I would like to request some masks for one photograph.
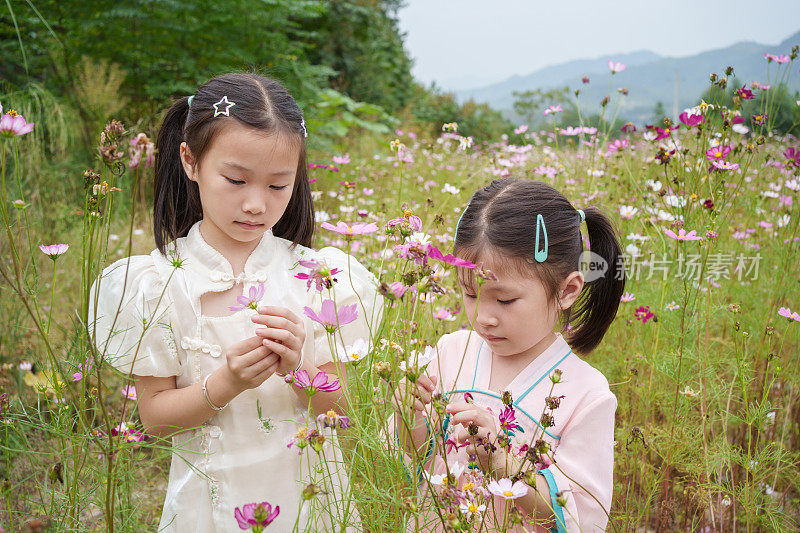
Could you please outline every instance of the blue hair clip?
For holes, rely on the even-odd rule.
[[[454,233],[454,237],[453,239],[455,244],[457,238],[458,230],[459,227],[462,219],[468,208],[469,208],[469,203],[462,212],[457,222]]]
[[[548,253],[548,238],[544,221],[543,216],[538,213],[537,218],[536,234],[535,243],[535,250],[534,257],[537,262],[543,262],[547,259]],[[539,246],[540,242],[540,227],[543,234],[544,247],[540,250]]]
[[[194,98],[194,95],[192,95],[188,97],[187,104],[190,108]]]
[[[583,210],[581,209],[577,209],[577,211],[580,217],[582,224],[585,220],[585,214]]]

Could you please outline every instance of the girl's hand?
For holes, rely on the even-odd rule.
[[[306,337],[304,322],[287,308],[275,306],[258,307],[258,314],[252,317],[253,322],[267,327],[257,329],[256,333],[263,341],[264,347],[280,356],[280,362],[277,372],[281,374],[285,374],[296,369],[300,361],[304,342]]]
[[[453,433],[453,438],[458,442],[469,442],[465,449],[468,454],[477,456],[479,465],[485,472],[505,468],[505,452],[497,446],[494,452],[490,452],[491,446],[488,444],[496,444],[498,433],[498,425],[493,414],[486,409],[472,403],[462,402],[455,402],[447,405],[446,412],[451,413],[450,426],[458,426]],[[469,431],[470,426],[478,432],[472,436]]]
[[[398,385],[393,394],[392,402],[395,410],[400,410],[409,405],[416,411],[420,412],[424,411],[426,405],[430,404],[437,381],[437,376],[427,376],[423,374],[418,377],[417,383],[413,383],[404,378],[399,381]]]
[[[238,390],[242,391],[253,388],[258,387],[277,370],[280,361],[280,357],[264,346],[262,338],[257,335],[234,344],[229,347],[226,352],[226,376],[229,382]]]

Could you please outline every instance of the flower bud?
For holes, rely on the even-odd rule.
[[[555,384],[561,382],[562,372],[560,369],[555,369],[551,375],[550,374],[550,378],[551,382]]]

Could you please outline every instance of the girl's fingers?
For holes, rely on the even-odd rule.
[[[233,344],[228,348],[227,353],[230,356],[240,356],[248,353],[260,347],[262,338],[257,335],[245,339],[239,342]]]
[[[252,373],[254,376],[259,374],[271,366],[279,364],[281,358],[276,354],[272,353],[261,360],[255,363],[248,368],[248,371]]]
[[[247,353],[236,358],[236,364],[241,366],[241,368],[247,368],[258,362],[273,353],[271,350],[263,345],[263,341],[259,336],[260,345],[255,349]]]
[[[295,351],[285,345],[266,339],[262,342],[266,348],[282,356],[286,355],[290,352]]]
[[[427,376],[423,374],[418,377],[417,383],[423,387],[429,392],[433,392],[435,389],[435,383],[432,378]]]
[[[459,424],[466,426],[472,423],[478,423],[475,411],[461,411],[452,416],[449,423],[454,425]]]
[[[278,306],[260,306],[257,310],[260,315],[267,316],[282,317],[290,321],[295,324],[300,324],[302,321],[296,314],[287,308]]]
[[[274,363],[267,368],[256,376],[255,381],[262,383],[272,375],[275,373],[278,367],[278,363]]]
[[[298,351],[302,348],[302,344],[299,338],[293,333],[287,330],[275,328],[260,328],[256,330],[256,334],[265,339],[270,340],[280,341],[281,344],[289,346],[293,349]]]
[[[452,402],[447,405],[446,410],[449,413],[454,414],[459,413],[466,410],[475,410],[476,406],[473,404],[465,402]]]

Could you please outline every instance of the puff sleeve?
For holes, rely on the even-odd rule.
[[[144,376],[167,377],[182,373],[170,324],[169,299],[164,283],[151,256],[133,256],[122,259],[107,267],[93,284],[90,295],[89,322],[89,333],[101,357],[121,372]]]
[[[547,469],[541,471],[548,483],[555,512],[558,533],[605,531],[612,500],[613,480],[614,432],[614,418],[617,405],[616,397],[608,391],[586,404],[566,426],[554,455],[555,462]],[[564,491],[567,502],[563,508],[555,503],[556,493]]]
[[[341,326],[335,334],[337,351],[352,345],[360,338],[371,348],[372,338],[380,327],[383,314],[383,296],[378,293],[378,282],[374,275],[370,272],[357,260],[337,248],[325,247],[318,251],[315,258],[324,262],[332,268],[337,268],[342,271],[336,275],[337,281],[333,288],[337,308],[348,305],[356,305],[357,317],[355,321]],[[328,335],[323,326],[317,322],[313,322],[313,339],[315,359],[314,364],[318,367],[334,360],[331,350]],[[323,297],[319,293],[315,293],[311,307],[316,311],[320,310]]]

